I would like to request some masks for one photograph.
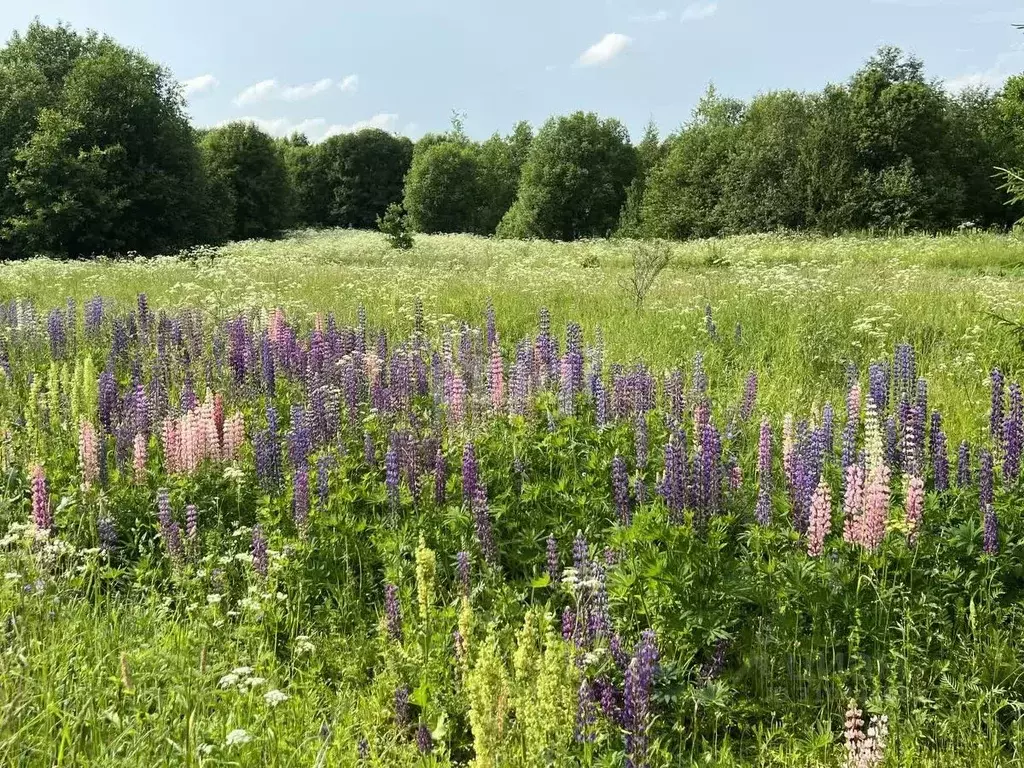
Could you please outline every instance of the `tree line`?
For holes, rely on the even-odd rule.
[[[969,89],[953,94],[925,75],[922,62],[894,48],[881,48],[849,81],[812,93],[774,90],[746,101],[724,97],[710,87],[685,125],[662,140],[652,123],[635,146],[621,122],[581,112],[549,119],[536,133],[523,121],[507,135],[474,142],[457,114],[448,132],[428,134],[415,142],[372,128],[312,143],[301,134],[275,139],[252,124],[234,123],[208,130],[191,127],[180,88],[168,70],[103,35],[33,22],[24,34],[14,33],[0,54],[0,258],[170,252],[193,245],[273,236],[296,226],[372,228],[392,203],[401,203],[413,231],[565,240],[616,235],[675,239],[778,230],[906,232],[945,231],[964,226],[1009,228],[1024,212],[1019,203],[1008,205],[998,168],[1024,167],[1024,76],[1010,77],[1001,89]]]

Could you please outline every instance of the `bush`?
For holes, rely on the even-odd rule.
[[[392,248],[403,250],[411,249],[414,244],[411,228],[404,210],[400,203],[390,203],[382,217],[378,217],[377,222],[378,229],[385,235]]]

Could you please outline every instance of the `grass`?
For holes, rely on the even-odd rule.
[[[101,294],[128,309],[144,291],[154,309],[199,306],[220,319],[245,309],[280,307],[308,327],[317,313],[333,312],[348,326],[363,305],[372,324],[409,333],[415,300],[421,298],[430,334],[464,320],[478,326],[490,299],[506,344],[536,331],[538,307],[548,306],[559,336],[569,321],[579,322],[591,342],[600,328],[610,362],[644,359],[658,372],[690,363],[701,350],[718,407],[739,401],[748,370],[760,373],[760,406],[772,414],[814,415],[827,400],[842,408],[848,364],[863,371],[904,339],[914,343],[933,407],[941,409],[951,445],[984,437],[989,396],[988,370],[999,366],[1012,380],[1024,374],[1024,356],[1012,333],[991,316],[1024,319],[1024,239],[986,234],[889,239],[752,236],[672,245],[673,260],[638,313],[620,284],[629,267],[627,250],[613,240],[564,244],[499,241],[463,236],[418,236],[413,251],[392,251],[376,233],[303,231],[281,241],[236,243],[194,260],[172,257],[131,261],[57,262],[34,260],[0,266],[0,300],[29,297],[42,310]],[[297,556],[277,586],[244,577],[232,587],[248,599],[228,607],[209,586],[213,570],[237,568],[230,553],[247,551],[246,528],[224,525],[216,546],[228,563],[211,556],[190,578],[167,577],[153,542],[126,571],[116,571],[93,549],[61,562],[62,577],[37,590],[29,576],[40,567],[14,537],[0,556],[10,576],[0,583],[3,642],[0,657],[0,765],[261,765],[306,766],[353,765],[360,732],[388,733],[391,699],[402,664],[379,663],[376,630],[366,622],[378,588],[359,578],[332,586],[332,600],[316,605],[299,575],[315,572],[321,552]],[[942,600],[920,598],[893,574],[865,570],[828,584],[847,595],[874,590],[888,600],[874,604],[885,616],[863,619],[884,627],[891,656],[857,672],[877,698],[901,696],[901,721],[887,765],[1022,765],[1020,726],[1010,717],[1020,678],[1019,627],[1009,619],[985,623],[986,599],[1003,599],[990,585],[962,582],[965,570],[936,556],[929,583],[943,585]],[[801,633],[812,635],[811,650],[842,646],[845,614],[822,609],[810,623],[790,623],[796,678],[780,657],[747,669],[749,689],[779,695],[776,677],[791,676],[785,702],[824,711],[814,728],[782,717],[752,733],[706,724],[747,706],[712,687],[696,701],[665,702],[665,714],[714,735],[709,741],[676,732],[679,765],[838,766],[835,711],[844,708],[831,664],[802,649]],[[23,470],[10,461],[18,434],[0,436],[0,522],[17,518],[26,500]],[[430,765],[407,741],[374,744],[375,765]],[[791,561],[780,560],[784,575],[766,571],[752,588],[768,593],[814,580]],[[357,553],[369,535],[355,518],[336,520],[331,548]],[[410,575],[408,556],[416,531],[406,531],[401,544],[374,539],[373,548],[396,552],[385,568]],[[933,648],[928,635],[955,603],[959,647]],[[528,593],[497,583],[493,611],[511,615]],[[762,599],[803,611],[795,591]],[[86,520],[97,513],[85,503],[116,504],[85,496],[72,502]],[[616,582],[615,605],[635,604],[633,589]],[[640,569],[633,576],[651,590],[665,587]],[[926,713],[956,710],[938,730]],[[650,613],[697,610],[682,600]],[[954,676],[942,664],[945,651],[961,660]],[[223,519],[231,500],[219,495],[211,502]],[[287,699],[273,706],[265,696],[272,690],[287,691]],[[573,452],[571,446],[544,445],[555,457]],[[784,536],[761,544],[768,549],[792,545]],[[448,519],[433,521],[438,532],[455,530]],[[721,343],[712,343],[706,307]],[[577,447],[584,468],[592,446]],[[774,649],[784,648],[791,638],[774,636]],[[148,498],[130,514],[148,515]],[[451,683],[451,668],[433,677]],[[659,529],[642,517],[636,528]],[[237,728],[248,735],[228,745]]]

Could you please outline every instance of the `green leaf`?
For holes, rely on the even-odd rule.
[[[533,579],[530,586],[535,589],[543,588],[549,586],[551,581],[550,574],[545,573]]]

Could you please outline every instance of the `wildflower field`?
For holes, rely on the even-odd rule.
[[[754,236],[679,244],[642,308],[635,309],[621,284],[630,269],[629,242],[611,240],[562,244],[419,236],[411,252],[391,251],[377,234],[333,231],[140,261],[24,262],[0,266],[0,764],[19,766],[846,766],[1024,766],[1024,689],[1023,348],[1013,321],[1024,320],[1024,239],[984,234],[891,239]]]

